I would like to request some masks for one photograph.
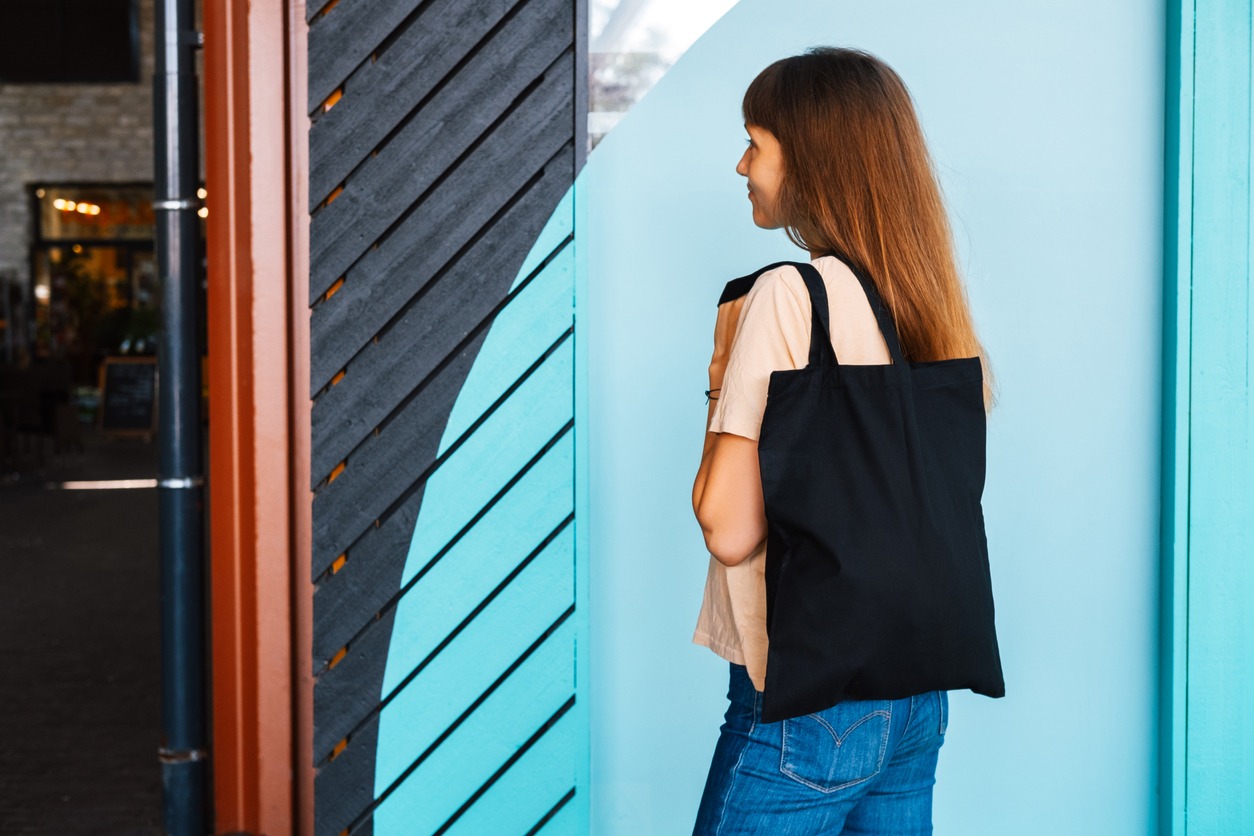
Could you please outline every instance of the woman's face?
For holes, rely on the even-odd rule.
[[[783,159],[780,143],[769,130],[750,124],[745,124],[749,137],[749,144],[736,167],[737,173],[747,178],[748,193],[753,209],[753,221],[757,226],[767,229],[778,228],[783,225],[777,218],[777,198],[783,179]]]

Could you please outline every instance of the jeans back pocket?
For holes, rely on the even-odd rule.
[[[883,767],[890,730],[892,701],[845,701],[821,712],[783,721],[780,770],[783,774],[820,792],[829,793],[859,784],[877,775]]]

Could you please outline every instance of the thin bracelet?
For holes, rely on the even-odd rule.
[[[714,388],[705,390],[706,402],[708,404],[710,400],[717,400],[719,396],[713,396],[712,393],[721,391],[721,388]]]

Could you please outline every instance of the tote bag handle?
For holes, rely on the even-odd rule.
[[[814,365],[840,365],[832,347],[829,319],[829,305],[825,285],[820,273],[812,264],[803,262],[793,263],[800,272],[808,290],[812,308],[811,339],[809,351],[809,364]],[[833,253],[832,255],[850,268],[862,287],[887,346],[892,362],[904,371],[909,371],[899,344],[895,323],[872,282],[845,258]]]

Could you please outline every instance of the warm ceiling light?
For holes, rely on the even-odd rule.
[[[36,190],[36,197],[42,199],[46,193],[44,189],[41,188]]]
[[[34,295],[38,300],[47,302],[50,298],[50,289],[48,285],[39,284],[34,287]]]
[[[197,194],[200,199],[203,199],[207,197],[207,190],[202,187],[198,189]]]
[[[77,205],[74,201],[70,201],[66,200],[63,208],[67,211],[75,211]]]
[[[79,203],[76,208],[76,211],[82,214],[86,214],[90,213],[91,207],[89,204],[83,203]]]
[[[199,217],[203,218],[207,218],[208,212],[208,207],[201,207],[198,211]]]
[[[101,208],[97,205],[92,204],[90,211],[90,215],[97,215],[101,213]]]
[[[54,207],[59,210],[66,208],[66,201],[60,198],[56,198],[53,202]]]

